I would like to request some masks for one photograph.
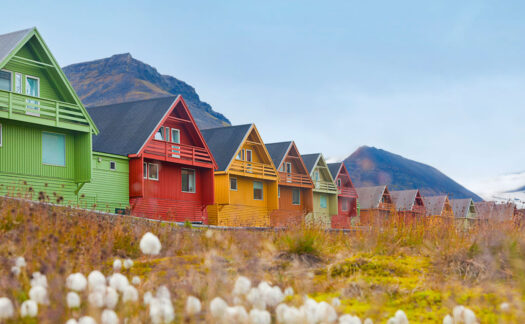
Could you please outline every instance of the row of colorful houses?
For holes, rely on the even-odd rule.
[[[397,216],[406,222],[416,222],[428,216],[469,221],[477,218],[474,204],[471,199],[449,200],[446,196],[422,197],[418,190],[389,191],[387,186],[355,188],[344,163],[327,163],[321,153],[302,155],[294,142],[264,143],[254,124],[222,127],[199,130],[182,96],[158,98],[89,108],[85,108],[36,29],[31,29],[0,35],[0,194],[20,196],[114,213],[130,213],[137,216],[174,221],[186,221],[225,226],[253,226],[257,227],[298,225],[306,223],[335,228],[348,228],[358,224],[372,225]]]

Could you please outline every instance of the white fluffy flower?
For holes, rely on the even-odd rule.
[[[131,268],[133,266],[134,262],[130,259],[129,258],[125,260],[123,264],[124,268],[127,269]]]
[[[41,286],[42,287],[46,288],[48,287],[47,280],[46,276],[41,274],[40,272],[35,272],[32,274],[32,278],[30,282],[31,287]]]
[[[443,324],[454,324],[454,320],[453,319],[450,315],[446,315],[443,320]]]
[[[271,324],[271,316],[269,312],[265,310],[252,309],[249,314],[250,322],[253,324]]]
[[[85,277],[82,273],[73,273],[68,276],[66,280],[66,286],[68,289],[80,292],[85,290],[87,285],[87,281]]]
[[[332,299],[331,304],[332,306],[337,308],[337,307],[341,306],[341,302],[339,298],[336,297]]]
[[[281,323],[286,324],[296,324],[311,323],[313,320],[313,318],[308,319],[308,318],[303,308],[299,309],[298,309],[294,307],[285,307],[287,308],[283,309]]]
[[[473,324],[477,323],[477,320],[475,315],[473,311],[468,308],[465,307],[460,305],[453,308],[453,315],[454,323],[458,323]]]
[[[163,286],[158,287],[156,293],[156,298],[163,299],[171,300],[171,295],[168,288],[167,287],[163,285]]]
[[[127,277],[119,273],[114,273],[111,277],[109,281],[109,285],[113,288],[122,293],[129,284]]]
[[[137,290],[134,286],[128,285],[124,290],[122,296],[123,303],[124,302],[134,302],[138,301],[139,297],[138,291]]]
[[[214,318],[219,319],[223,317],[227,308],[228,308],[228,304],[221,298],[220,297],[216,297],[211,301],[210,305],[210,309],[211,313]]]
[[[284,291],[285,298],[287,296],[292,296],[294,295],[294,291],[292,287],[287,287]]]
[[[116,271],[120,271],[122,267],[122,261],[120,259],[116,259],[115,261],[114,259],[113,266],[113,270]]]
[[[69,292],[66,297],[68,308],[76,308],[80,307],[80,297],[77,293],[73,292]]]
[[[206,238],[211,239],[213,237],[213,233],[212,231],[208,229],[205,233]]]
[[[193,296],[188,296],[186,303],[185,310],[187,315],[192,316],[197,314],[201,312],[202,308],[202,307],[201,303],[199,299]]]
[[[103,307],[105,302],[104,301],[105,296],[106,292],[106,286],[104,285],[98,285],[90,289],[90,292],[88,296],[88,302],[92,305],[99,308]]]
[[[47,290],[45,287],[41,286],[35,286],[30,289],[29,294],[31,300],[33,300],[39,304],[44,305],[48,305],[49,301],[48,297]]]
[[[508,312],[510,309],[510,304],[506,302],[504,302],[499,305],[499,309],[504,312]]]
[[[15,262],[15,266],[19,268],[24,267],[26,267],[26,262],[23,256],[20,256],[16,258]]]
[[[65,324],[78,324],[78,321],[75,319],[71,319],[67,320]]]
[[[400,324],[407,324],[409,323],[408,319],[406,315],[403,310],[397,310],[395,314],[395,318],[397,322],[395,323]]]
[[[36,317],[38,313],[38,306],[36,302],[32,300],[27,300],[22,303],[22,304],[20,308],[20,313],[22,317]]]
[[[12,272],[15,276],[19,276],[19,275],[21,271],[21,269],[19,267],[15,266],[14,265],[11,269],[11,274]]]
[[[244,307],[240,306],[235,306],[231,307],[227,307],[225,311],[224,315],[222,319],[224,323],[239,323],[239,324],[248,322],[249,317]]]
[[[360,324],[362,323],[359,317],[346,314],[347,315],[342,315],[339,319],[339,324]]]
[[[149,305],[153,298],[152,292],[148,291],[143,295],[143,301],[145,305]]]
[[[95,320],[92,317],[88,316],[83,316],[78,320],[78,324],[97,324]]]
[[[137,286],[140,285],[141,281],[140,277],[138,276],[133,276],[132,280],[132,284]]]
[[[119,323],[119,319],[117,315],[114,311],[109,309],[106,309],[102,312],[101,317],[101,323],[104,324],[117,324]]]
[[[170,299],[162,298],[153,298],[149,305],[150,308],[149,312],[151,321],[153,324],[157,324],[170,323],[175,319],[175,315],[174,311],[173,306]]]
[[[119,296],[117,292],[114,288],[110,287],[107,287],[105,292],[104,299],[104,304],[107,308],[112,309],[114,309],[116,306],[118,302]]]
[[[337,319],[337,314],[334,308],[329,304],[325,302],[319,302],[317,306],[316,315],[315,319],[316,318],[318,322],[328,323],[332,323],[336,321]]]
[[[243,276],[239,276],[236,281],[234,286],[233,293],[233,294],[237,296],[242,295],[246,295],[249,291],[251,287],[251,281],[247,278]]]
[[[368,318],[366,318],[363,323],[364,324],[373,324],[373,323],[372,319]]]
[[[106,279],[104,275],[99,271],[98,270],[94,270],[88,275],[87,279],[90,290],[95,288],[96,287],[101,286],[105,286],[106,284]]]
[[[14,315],[14,308],[12,303],[11,300],[6,297],[1,297],[0,300],[0,319],[8,319],[13,317]]]
[[[246,300],[254,307],[262,310],[266,309],[266,303],[265,299],[263,295],[258,287],[253,287],[255,288],[251,288],[246,296]]]
[[[140,241],[140,248],[142,252],[143,253],[149,255],[157,255],[160,253],[161,247],[161,243],[157,236],[149,232],[145,233],[147,234],[144,234]]]

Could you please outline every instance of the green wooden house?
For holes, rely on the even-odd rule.
[[[313,212],[307,215],[305,220],[307,224],[330,228],[331,226],[332,217],[338,215],[338,191],[323,155],[318,153],[301,156],[314,184],[313,193]]]
[[[92,134],[97,134],[98,130],[36,28],[0,35],[0,195],[7,195],[24,198],[44,200],[53,203],[77,205],[82,203],[81,188],[92,180],[92,167],[97,168],[98,157],[92,155]]]

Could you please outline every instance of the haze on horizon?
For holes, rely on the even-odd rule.
[[[241,1],[202,1],[198,2],[166,1],[93,1],[88,4],[66,1],[39,1],[27,5],[23,15],[6,15],[0,23],[0,34],[36,26],[62,66],[107,57],[117,53],[129,52],[136,58],[157,68],[160,73],[172,75],[194,86],[202,99],[229,118],[233,124],[256,123],[266,143],[294,139],[302,153],[322,152],[332,160],[345,158],[361,145],[374,146],[435,167],[475,192],[483,180],[505,173],[524,171],[525,107],[525,43],[523,37],[525,30],[525,3],[517,1],[451,1],[431,2],[407,1],[366,3],[355,1],[268,1],[256,3]],[[20,4],[9,2],[1,5],[6,12],[14,12]]]

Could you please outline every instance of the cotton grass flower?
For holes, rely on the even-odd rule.
[[[499,309],[503,312],[508,312],[510,309],[510,304],[506,302],[504,302],[499,305]]]
[[[199,299],[193,296],[188,296],[186,303],[185,310],[187,315],[192,316],[193,316],[201,312],[202,308],[202,307],[201,303]]]
[[[449,315],[447,314],[443,319],[443,324],[454,324],[454,322],[453,318]]]
[[[42,286],[35,286],[30,289],[29,293],[30,299],[35,301],[36,302],[41,305],[48,305],[49,303],[47,289]]]
[[[242,295],[246,295],[249,291],[251,287],[251,281],[247,278],[243,276],[239,276],[236,281],[234,286],[233,293],[233,294],[237,296]]]
[[[454,307],[453,311],[453,315],[454,323],[474,324],[478,323],[475,315],[473,311],[468,308],[461,305]]]
[[[150,291],[146,291],[148,292],[144,293],[143,297],[143,301],[144,305],[149,305],[153,298],[153,296],[151,292]]]
[[[104,304],[107,308],[112,309],[114,309],[116,306],[118,302],[119,296],[117,292],[114,288],[110,287],[107,287],[105,292],[104,299]]]
[[[78,324],[78,321],[75,319],[71,319],[67,320],[65,324]]]
[[[366,318],[363,323],[364,324],[373,324],[373,323],[372,319],[368,318]]]
[[[109,285],[113,288],[122,293],[129,284],[127,277],[119,273],[114,273],[111,277],[109,281]]]
[[[11,269],[11,273],[18,277],[21,271],[21,269],[19,267],[15,266],[14,265]]]
[[[400,324],[407,324],[409,323],[408,319],[406,315],[403,310],[397,310],[395,314],[395,319],[398,321],[395,323]]]
[[[22,317],[36,317],[38,313],[38,306],[36,302],[32,300],[25,300],[21,305],[20,309],[20,313]]]
[[[134,262],[130,259],[129,258],[127,259],[123,262],[123,265],[125,269],[129,269],[133,266]]]
[[[347,315],[342,315],[339,319],[339,324],[360,324],[362,323],[359,317],[346,314]]]
[[[250,323],[255,324],[271,324],[271,316],[269,312],[265,310],[252,309],[249,314],[250,322]]]
[[[240,306],[235,306],[231,307],[227,307],[224,314],[222,318],[223,323],[237,323],[241,324],[243,323],[247,323],[249,319],[248,313],[246,311],[244,307]]]
[[[119,319],[117,315],[114,311],[109,309],[106,309],[102,312],[101,317],[101,323],[104,324],[117,324],[119,323]]]
[[[6,297],[1,297],[0,300],[0,320],[3,319],[8,319],[13,317],[14,315],[14,308],[12,303],[11,300]]]
[[[216,297],[211,301],[210,306],[210,311],[213,317],[217,319],[219,319],[223,317],[227,308],[228,308],[228,304],[221,298],[220,297]]]
[[[66,299],[68,308],[76,308],[80,307],[80,303],[81,303],[80,297],[77,293],[73,292],[69,292],[67,295]]]
[[[95,320],[92,317],[88,316],[83,316],[78,320],[78,324],[97,324]]]
[[[285,297],[289,296],[293,296],[294,295],[294,291],[292,287],[287,287],[284,291],[284,295]]]
[[[170,323],[175,319],[175,315],[173,307],[171,300],[163,298],[153,298],[149,304],[150,310],[149,309],[150,319],[153,324],[157,324]]]
[[[48,287],[47,280],[46,276],[41,274],[40,272],[35,272],[32,274],[32,278],[30,282],[31,287],[41,286],[42,287],[46,288]]]
[[[132,281],[131,281],[133,285],[137,286],[140,285],[141,281],[140,277],[138,276],[133,276]]]
[[[332,306],[336,308],[341,306],[341,302],[339,298],[336,297],[332,299],[331,304]]]
[[[146,232],[148,233],[144,234],[140,241],[140,248],[143,254],[150,255],[158,255],[160,252],[162,246],[160,241],[157,236],[151,233],[152,232]]]
[[[113,266],[113,270],[117,272],[121,270],[122,266],[122,261],[120,259],[116,259],[115,261],[114,259]]]
[[[89,274],[87,278],[89,289],[91,290],[99,286],[105,286],[106,284],[106,279],[104,275],[99,271],[98,270],[94,270]]]
[[[124,288],[123,292],[122,297],[123,302],[137,302],[139,298],[139,295],[137,290],[134,286],[128,285],[128,286]]]
[[[26,262],[24,257],[22,256],[20,256],[16,258],[15,262],[15,266],[19,268],[26,267]]]
[[[82,273],[73,273],[68,276],[66,280],[66,287],[71,290],[75,291],[80,292],[85,290],[87,286],[87,281],[85,277]]]

